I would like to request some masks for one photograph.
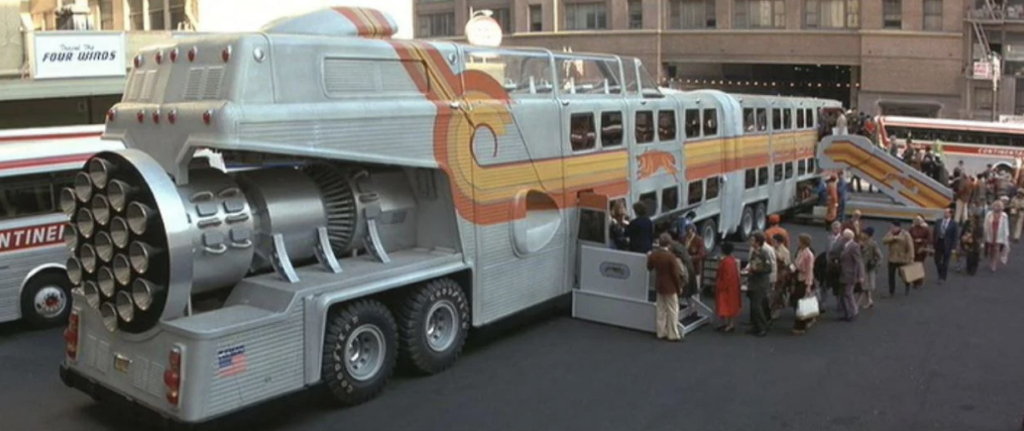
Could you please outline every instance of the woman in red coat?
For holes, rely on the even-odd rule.
[[[909,232],[913,240],[915,256],[914,257],[915,262],[923,262],[933,251],[932,230],[922,216],[919,215],[914,218],[914,223]],[[911,284],[915,289],[924,285],[923,279]]]
[[[716,276],[716,286],[715,293],[716,313],[720,319],[724,320],[726,323],[718,327],[718,331],[729,332],[734,332],[736,324],[736,316],[740,313],[742,305],[740,281],[739,264],[732,254],[734,246],[730,243],[723,243],[721,249],[723,256],[720,260]]]

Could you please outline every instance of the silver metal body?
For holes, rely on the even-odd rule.
[[[64,361],[65,370],[178,421],[201,421],[321,382],[325,322],[333,305],[445,276],[465,276],[473,326],[481,326],[569,292],[575,280],[578,195],[595,192],[632,202],[655,196],[654,215],[661,220],[692,213],[699,220],[720,220],[718,233],[734,232],[744,205],[774,199],[772,190],[795,186],[796,177],[744,192],[740,160],[796,162],[798,155],[813,159],[813,126],[778,131],[796,143],[777,155],[769,151],[772,133],[743,137],[740,118],[746,103],[782,104],[787,109],[815,109],[835,102],[810,99],[744,98],[713,91],[661,95],[638,60],[605,55],[564,56],[543,50],[494,50],[437,42],[405,42],[355,36],[386,25],[358,25],[338,17],[347,12],[341,7],[276,21],[259,33],[198,36],[144,49],[104,137],[125,142],[130,149],[96,157],[112,164],[114,178],[136,178],[134,199],[153,210],[123,214],[152,230],[144,239],[157,249],[150,264],[167,272],[159,278],[132,272],[152,285],[153,308],[142,310],[137,297],[122,303],[136,321],[102,318],[108,299],[90,302],[78,291],[75,306],[80,313],[78,359]],[[637,143],[637,113],[670,112],[677,131],[673,137]],[[161,377],[171,348],[182,351],[182,385],[179,405],[168,404]],[[575,148],[570,130],[579,114],[604,123],[588,148]],[[222,175],[193,166],[194,153],[206,147],[220,153],[234,170]],[[603,83],[565,80],[560,71],[579,60],[604,70]],[[690,183],[703,185],[710,177],[724,177],[719,198],[687,202]],[[709,110],[710,133],[686,137],[683,133],[687,110]],[[248,358],[243,371],[224,373],[218,359],[241,352]],[[212,310],[191,302],[206,293],[221,293],[227,299]],[[601,118],[606,110],[620,113],[616,145],[614,120]],[[484,60],[508,56],[502,72]],[[111,196],[111,189],[92,185],[92,193]],[[677,205],[668,209],[671,193],[675,189]]]

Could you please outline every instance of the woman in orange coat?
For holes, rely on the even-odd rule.
[[[732,255],[734,247],[730,242],[722,243],[721,250],[723,256],[719,262],[716,277],[715,300],[717,316],[726,323],[718,327],[719,332],[734,332],[736,324],[736,317],[740,312],[742,307],[739,266],[738,262]]]
[[[839,201],[837,183],[837,178],[833,175],[828,178],[827,183],[827,208],[825,220],[826,229],[830,229],[831,224],[838,219],[838,207]]]

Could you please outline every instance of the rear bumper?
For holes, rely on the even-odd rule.
[[[87,394],[98,402],[107,403],[119,408],[125,407],[147,412],[155,416],[159,416],[159,420],[165,429],[171,430],[188,429],[195,425],[165,416],[130,398],[99,384],[64,364],[61,364],[59,370],[60,379],[67,387],[76,389]]]

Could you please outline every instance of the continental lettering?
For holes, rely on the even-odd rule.
[[[47,246],[59,243],[63,241],[63,223],[33,226],[0,231],[0,253],[18,250]]]

